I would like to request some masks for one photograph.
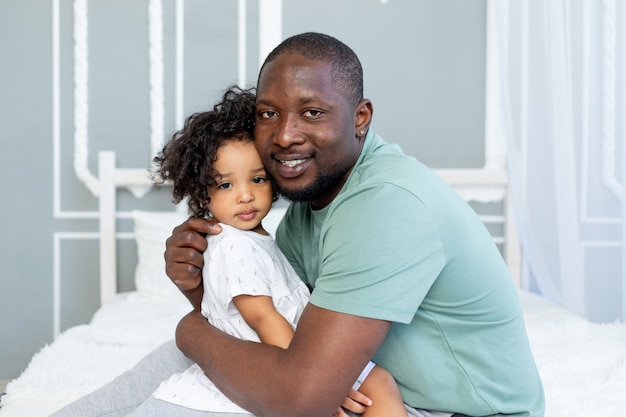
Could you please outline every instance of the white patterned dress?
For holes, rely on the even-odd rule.
[[[213,326],[241,339],[260,342],[256,332],[248,326],[232,301],[237,295],[271,296],[277,311],[283,315],[294,328],[308,300],[309,292],[271,237],[221,224],[223,231],[217,236],[208,236],[208,248],[205,254],[205,265],[203,270],[204,284],[204,294],[201,306],[203,314]],[[158,399],[190,408],[205,411],[243,413],[249,413],[235,404],[219,391],[196,363],[183,373],[174,375],[162,383],[153,395]]]

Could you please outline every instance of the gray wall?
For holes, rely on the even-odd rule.
[[[88,234],[97,231],[97,222],[93,215],[98,201],[74,172],[73,1],[59,0],[59,84],[58,107],[53,101],[52,1],[38,0],[4,1],[0,1],[0,169],[6,185],[0,211],[3,232],[0,250],[2,273],[0,280],[0,379],[17,377],[32,355],[53,338],[53,266],[60,270],[61,330],[88,321],[98,305],[97,279],[98,275],[97,241]],[[306,2],[286,1],[283,7],[283,36],[311,30],[329,33],[349,44],[361,58],[365,72],[365,95],[375,103],[374,129],[431,167],[479,167],[483,166],[485,26],[485,0],[462,1],[390,0],[385,4],[375,0],[319,0],[313,8]],[[92,0],[88,2],[89,94],[89,171],[97,173],[96,152],[108,149],[116,150],[120,167],[150,166],[150,122],[148,72],[148,1]],[[184,114],[206,108],[226,86],[237,81],[236,1],[232,0],[186,0],[185,5],[185,35]],[[174,1],[163,0],[164,94],[165,102],[164,135],[171,134],[176,125],[174,110]],[[248,0],[248,85],[255,84],[257,68],[257,4]],[[139,201],[123,190],[118,196],[120,209],[145,208],[166,208],[170,202],[164,193],[152,193]],[[121,289],[131,290],[135,248],[129,241],[119,241]],[[55,187],[55,130],[58,142],[59,187]],[[132,227],[128,219],[119,219],[120,230],[129,231]],[[54,257],[54,241],[58,244],[57,262]],[[55,110],[59,112],[58,127],[54,124]],[[60,202],[55,210],[54,197]]]

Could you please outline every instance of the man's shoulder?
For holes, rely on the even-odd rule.
[[[358,161],[354,171],[354,175],[355,183],[363,185],[379,182],[394,184],[409,184],[414,183],[422,178],[427,178],[434,174],[432,171],[415,158],[404,153],[398,144],[387,142],[374,132],[367,145],[362,158]]]

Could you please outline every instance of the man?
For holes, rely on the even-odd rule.
[[[369,359],[387,369],[395,378],[410,416],[543,416],[544,393],[526,336],[521,307],[507,269],[490,236],[472,209],[446,184],[423,165],[386,142],[370,128],[373,110],[371,102],[363,97],[362,67],[352,50],[332,37],[308,32],[285,40],[269,55],[259,74],[256,104],[255,144],[278,191],[293,202],[277,232],[276,241],[298,274],[313,290],[288,349],[235,339],[212,327],[199,311],[202,289],[203,253],[207,245],[204,233],[218,234],[220,228],[201,218],[192,218],[176,228],[167,242],[165,256],[168,274],[196,308],[179,322],[175,342],[186,356],[197,362],[218,388],[238,404],[259,416],[330,416],[342,402]],[[163,379],[188,368],[191,362],[167,343],[108,385],[58,412],[54,417],[107,415],[111,417],[171,415],[150,395]],[[352,412],[362,413],[368,400],[354,393],[342,405]],[[215,416],[219,414],[189,410],[188,416]]]
[[[276,241],[302,279],[314,289],[288,349],[237,340],[210,326],[197,309],[182,320],[175,335],[178,347],[201,367],[224,393],[257,416],[331,416],[369,359],[389,370],[396,380],[410,415],[490,415],[543,416],[544,400],[542,387],[529,347],[517,294],[501,257],[480,220],[456,193],[427,168],[386,142],[370,128],[374,106],[363,95],[362,67],[352,50],[334,38],[322,34],[308,33],[288,38],[269,55],[260,71],[257,88],[255,143],[268,172],[280,193],[293,202],[277,232]],[[175,229],[165,252],[168,275],[197,308],[202,294],[202,252],[207,248],[203,233],[217,233],[220,229],[201,219],[191,219]],[[355,412],[364,410],[359,404],[343,404]]]

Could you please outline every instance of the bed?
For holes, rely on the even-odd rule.
[[[0,417],[29,417],[46,416],[77,398],[101,386],[132,366],[151,350],[172,337],[178,320],[189,311],[189,305],[165,276],[162,255],[163,243],[173,227],[186,217],[179,209],[169,212],[132,211],[138,257],[134,291],[118,293],[116,283],[116,190],[121,187],[151,187],[146,169],[116,169],[114,152],[99,153],[99,196],[100,284],[101,306],[88,324],[73,327],[65,331],[33,357],[21,376],[9,383],[1,400]],[[626,415],[626,402],[622,399],[626,388],[626,324],[595,324],[588,322],[536,295],[519,289],[531,345],[545,386],[547,406],[546,415],[552,417],[593,416],[614,417]],[[508,197],[507,171],[483,169],[437,170],[475,208],[491,232],[519,287],[521,256]],[[264,223],[270,232],[274,230],[284,211],[284,207],[276,207]]]

